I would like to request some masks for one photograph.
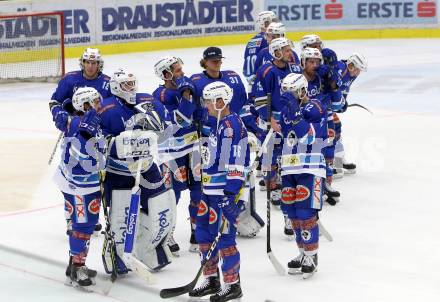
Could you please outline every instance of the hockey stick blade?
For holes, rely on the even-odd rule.
[[[170,298],[182,295],[190,292],[196,285],[199,278],[202,273],[204,266],[202,266],[199,270],[194,280],[192,281],[188,284],[180,287],[162,289],[160,292],[160,297],[166,299],[166,298]]]
[[[275,256],[272,251],[268,251],[267,254],[269,258],[270,261],[277,272],[278,274],[282,276],[286,274],[286,270],[284,268]]]
[[[156,283],[156,279],[154,276],[142,262],[133,256],[132,255],[129,259],[129,263],[132,270],[137,276],[143,280],[149,285],[154,284]]]
[[[358,107],[363,109],[367,111],[372,115],[373,115],[373,112],[364,106],[360,104],[356,103],[351,103],[353,104],[350,104],[346,107]]]

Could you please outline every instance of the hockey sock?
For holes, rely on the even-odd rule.
[[[301,234],[301,227],[300,220],[296,219],[293,219],[291,220],[293,229],[295,233],[295,238],[297,245],[300,250],[303,250],[304,246],[304,245]]]
[[[77,266],[79,266],[84,265],[86,260],[90,238],[91,234],[87,234],[77,231],[72,231],[69,237],[70,251],[70,252],[72,256],[72,263]]]
[[[203,271],[203,275],[206,276],[211,276],[215,274],[216,274],[218,268],[219,258],[218,252],[218,248],[216,247],[213,251],[211,255],[211,257],[206,264]],[[199,246],[200,253],[202,254],[202,258],[203,260],[206,256],[211,246],[211,243],[200,243]]]
[[[239,277],[240,263],[240,254],[235,245],[230,247],[220,249],[220,253],[222,258],[222,270],[224,282],[229,284],[237,282]]]
[[[309,255],[313,255],[317,252],[319,245],[319,228],[317,222],[317,217],[315,216],[305,220],[301,220],[300,224],[301,226],[301,236],[303,241],[304,249],[305,254]]]

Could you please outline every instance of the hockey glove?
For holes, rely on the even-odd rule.
[[[319,65],[319,66],[316,71],[317,73],[321,78],[326,79],[329,75],[330,71],[330,67],[327,65]]]
[[[194,85],[190,79],[187,77],[183,76],[178,78],[177,79],[176,77],[175,82],[178,88],[180,94],[183,95],[183,93],[187,90],[189,90],[191,95],[195,95],[196,90]]]
[[[222,210],[223,214],[228,221],[233,224],[235,224],[238,217],[241,211],[241,207],[243,203],[241,200],[236,203],[235,198],[236,200],[236,195],[231,194],[233,193],[225,192],[225,194],[222,200],[221,202],[220,200],[219,206]]]
[[[49,103],[49,105],[53,118],[53,120],[55,123],[56,128],[64,132],[67,130],[69,115],[66,111],[62,109],[61,105],[57,102],[56,101]]]
[[[100,127],[100,124],[101,120],[96,110],[92,109],[88,111],[87,111],[83,117],[79,125],[79,131],[83,137],[88,138],[86,139],[93,137],[97,135]]]
[[[76,111],[75,110],[73,106],[72,100],[69,98],[65,99],[62,103],[62,108],[70,114],[72,114]]]

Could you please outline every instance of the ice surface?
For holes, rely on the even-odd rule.
[[[330,41],[325,44],[344,58],[354,51],[363,53],[369,60],[369,69],[353,85],[348,101],[362,104],[373,110],[374,116],[358,108],[351,108],[341,116],[347,158],[358,164],[358,173],[335,181],[334,187],[341,191],[341,202],[335,207],[325,206],[320,215],[322,222],[335,239],[331,243],[320,237],[319,272],[311,279],[304,281],[298,276],[278,276],[268,260],[265,250],[265,229],[254,239],[238,239],[238,247],[241,253],[241,277],[244,296],[241,301],[391,301],[440,301],[440,228],[438,191],[440,110],[440,40],[432,39],[400,40]],[[178,208],[178,223],[175,237],[181,247],[181,256],[157,275],[158,283],[148,287],[133,275],[117,280],[108,297],[98,293],[87,294],[63,285],[68,248],[61,195],[50,180],[55,165],[47,166],[47,161],[58,134],[52,123],[47,104],[54,89],[54,84],[0,84],[0,152],[3,169],[0,182],[8,184],[0,187],[0,301],[160,301],[158,293],[161,288],[184,285],[192,280],[199,266],[199,256],[187,252],[189,237],[188,206],[189,194],[185,192]],[[128,68],[138,76],[140,90],[150,92],[161,82],[154,76],[153,65],[159,57],[167,54],[179,56],[184,60],[186,75],[201,71],[198,62],[204,49],[197,48],[105,56],[105,73],[110,74],[118,67]],[[272,208],[272,250],[284,265],[298,254],[295,243],[284,238],[281,212]],[[99,270],[98,285],[103,286],[107,281],[100,259],[102,237],[92,239],[88,265]],[[243,46],[224,46],[224,69],[241,71]],[[261,217],[265,217],[266,202],[265,193],[257,191],[257,207]],[[78,69],[77,59],[66,61],[66,70]],[[186,302],[189,297],[183,296],[173,300]]]

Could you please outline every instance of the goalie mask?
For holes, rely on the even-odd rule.
[[[82,87],[77,89],[72,98],[72,104],[76,111],[83,112],[87,111],[84,107],[85,104],[87,104],[92,107],[93,107],[97,106],[95,105],[100,102],[102,98],[98,91],[95,88],[91,87]]]
[[[84,71],[84,61],[97,61],[98,63],[98,73],[101,73],[103,69],[104,63],[104,62],[101,56],[99,49],[95,48],[87,48],[79,59],[79,64],[82,71]]]
[[[127,102],[127,103],[132,105],[136,104],[137,82],[135,75],[127,72],[123,69],[118,69],[113,75],[110,81],[110,86],[112,94],[121,98]]]
[[[183,66],[183,62],[180,58],[171,56],[168,56],[161,59],[154,65],[154,69],[156,76],[160,78],[165,81],[166,80],[172,80],[173,78],[173,71],[172,66],[177,63],[178,63]],[[167,71],[171,75],[165,75]]]

